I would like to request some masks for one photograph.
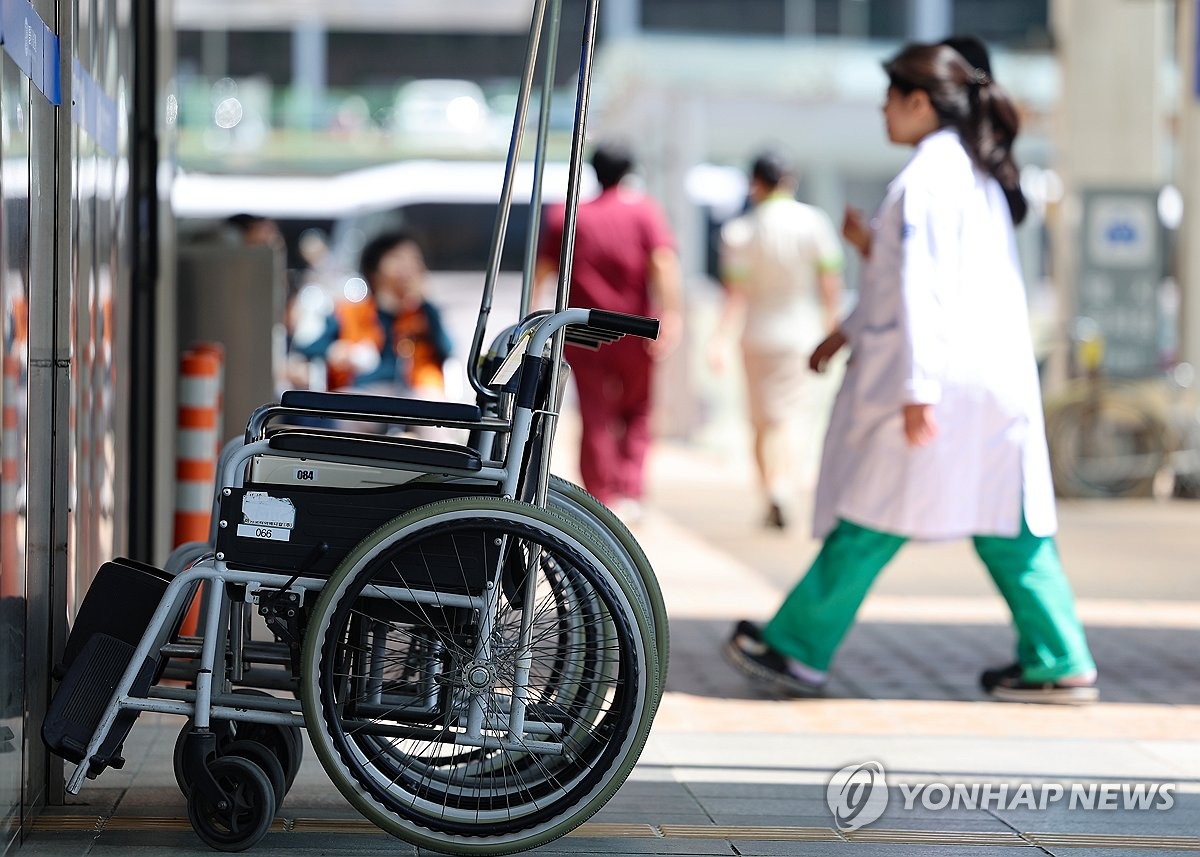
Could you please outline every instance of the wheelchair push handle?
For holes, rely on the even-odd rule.
[[[660,329],[660,323],[658,319],[591,308],[589,317],[588,326],[595,329],[616,334],[629,335],[651,340],[657,340]]]
[[[630,335],[652,340],[657,339],[660,331],[660,323],[658,319],[592,308],[569,308],[554,313],[531,316],[521,327],[531,333],[532,338],[527,343],[526,351],[531,354],[540,354],[540,349],[559,328],[567,327],[567,340],[593,347],[616,341],[626,335]]]

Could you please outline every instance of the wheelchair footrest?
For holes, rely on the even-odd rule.
[[[119,682],[134,655],[135,647],[113,636],[97,632],[88,639],[67,671],[51,702],[42,725],[42,739],[52,752],[77,764],[83,761],[89,743],[99,727]],[[88,777],[94,777],[106,767],[120,768],[125,762],[119,755],[122,744],[138,715],[138,711],[125,709],[119,712],[89,767]],[[133,695],[146,695],[158,669],[158,658],[151,656],[143,663],[131,689]]]
[[[61,678],[69,670],[85,645],[97,634],[104,634],[135,646],[140,641],[171,580],[171,575],[158,568],[124,558],[117,558],[101,565],[88,589],[65,645],[62,662],[55,669],[55,678]],[[167,642],[177,628],[191,597],[179,602],[164,632],[168,637],[161,642]]]

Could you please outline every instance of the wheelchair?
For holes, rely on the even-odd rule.
[[[668,652],[666,612],[653,570],[631,533],[592,496],[549,472],[550,449],[565,367],[561,354],[565,338],[597,348],[622,336],[657,337],[656,320],[566,306],[569,246],[554,312],[528,313],[529,271],[519,320],[481,354],[497,264],[486,281],[467,374],[478,395],[476,405],[293,390],[251,415],[245,436],[225,446],[218,468],[211,539],[176,550],[162,569],[118,557],[101,567],[82,604],[55,674],[61,680],[41,729],[48,748],[76,765],[66,789],[77,794],[86,780],[122,763],[122,745],[142,710],[186,717],[175,746],[174,768],[194,830],[217,850],[242,851],[262,839],[297,773],[306,735],[332,783],[353,807],[383,830],[421,848],[462,855],[514,853],[550,842],[584,822],[603,806],[630,773],[646,741],[664,684]],[[562,0],[535,0],[530,40],[492,253],[498,260],[541,31],[547,20],[555,34]],[[598,0],[587,0],[567,217],[576,209]],[[464,445],[295,424],[295,415],[398,426],[440,426],[468,432]],[[202,603],[198,635],[180,636],[181,619],[196,596]],[[537,154],[545,150],[549,84],[544,90]]]
[[[550,335],[567,325],[610,334],[654,334],[654,321],[574,308],[542,318],[523,353],[510,421],[488,416],[469,406],[305,392],[263,412],[332,414],[451,426],[508,435],[505,460],[488,460],[471,447],[282,426],[224,456],[214,548],[174,574],[121,560],[107,564],[95,602],[90,590],[69,640],[62,681],[42,730],[48,746],[78,764],[67,788],[76,793],[84,778],[120,764],[120,747],[140,710],[181,714],[190,718],[177,743],[176,774],[188,796],[188,816],[200,837],[219,850],[242,850],[264,835],[297,769],[302,727],[333,783],[356,809],[383,829],[419,846],[459,854],[495,854],[527,849],[559,837],[595,813],[625,780],[645,742],[661,692],[664,665],[645,573],[586,510],[587,498],[560,485],[562,501],[542,507],[521,498],[536,475],[534,424],[541,383]],[[255,481],[255,470],[277,469],[283,460],[301,472],[332,466],[397,471],[397,483],[364,489]],[[178,623],[199,582],[207,589],[203,635],[191,642],[175,640]],[[294,688],[297,701],[266,694],[246,664],[287,666],[277,687]],[[170,659],[189,661],[195,689],[160,684]],[[248,633],[248,611],[256,607],[276,639],[256,643]],[[388,406],[386,414],[365,412],[365,405]],[[320,410],[293,406],[315,398]]]

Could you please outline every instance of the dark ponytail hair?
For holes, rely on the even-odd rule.
[[[942,126],[956,128],[965,148],[977,167],[996,178],[1006,196],[1014,224],[1022,223],[1028,211],[1028,204],[1020,187],[1020,175],[1011,150],[1019,130],[1019,116],[1011,99],[986,71],[971,65],[958,51],[944,44],[912,44],[883,65],[891,86],[906,94],[918,89],[926,92]]]

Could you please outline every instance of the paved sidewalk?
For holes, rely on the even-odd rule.
[[[651,556],[671,556],[662,572],[672,619],[672,669],[656,735],[666,757],[701,744],[708,752],[690,751],[696,767],[676,779],[710,776],[718,770],[750,790],[767,782],[806,783],[806,795],[846,763],[882,761],[893,787],[897,782],[1169,782],[1177,785],[1175,807],[1168,812],[1032,811],[957,814],[890,810],[873,828],[1072,833],[1068,853],[1087,854],[1081,834],[1127,836],[1146,833],[1192,836],[1200,819],[1200,682],[1200,605],[1195,599],[1196,522],[1200,507],[1187,503],[1063,504],[1061,544],[1081,600],[1080,607],[1102,677],[1103,703],[1083,708],[1003,704],[986,701],[975,684],[979,669],[1010,660],[1012,639],[1006,612],[968,546],[907,547],[866,603],[834,666],[829,699],[784,701],[767,699],[717,659],[717,649],[736,617],[767,618],[819,546],[807,537],[807,509],[794,516],[796,526],[783,534],[762,529],[749,465],[735,457],[660,446],[656,460],[656,517],[638,531]],[[748,811],[786,816],[786,806],[755,801]],[[1134,848],[1135,841],[1112,841],[1120,850]],[[1173,843],[1200,850],[1200,840]],[[1138,597],[1111,597],[1122,589]]]
[[[1006,661],[1012,643],[1004,610],[979,569],[962,569],[972,556],[944,547],[905,553],[868,603],[837,662],[829,699],[781,700],[766,697],[723,662],[719,651],[733,620],[767,615],[815,550],[801,524],[783,535],[760,530],[748,464],[740,458],[663,444],[655,453],[651,511],[634,528],[661,578],[671,617],[672,657],[666,693],[648,746],[630,780],[591,822],[538,854],[838,855],[995,854],[1168,854],[1200,851],[1200,672],[1194,660],[1200,648],[1200,600],[1195,575],[1180,576],[1174,566],[1198,544],[1194,525],[1200,505],[1124,505],[1064,510],[1064,555],[1097,540],[1096,521],[1141,520],[1121,534],[1107,523],[1105,549],[1093,551],[1075,579],[1103,678],[1104,702],[1084,709],[986,702],[974,687],[979,668]],[[183,800],[173,782],[170,754],[180,720],[144,716],[127,743],[128,766],[88,783],[81,795],[44,815],[19,853],[28,857],[83,855],[211,854],[188,828]],[[341,801],[310,752],[274,828],[254,850],[260,854],[415,853],[414,849],[379,833]],[[1088,811],[1064,805],[933,809],[920,802],[905,810],[903,784],[1017,784],[1029,781],[1082,786],[1174,783],[1173,805],[1169,810]],[[879,820],[850,835],[835,831],[825,789],[834,770],[868,760],[881,762],[889,779],[889,806]],[[1112,595],[1134,575],[1142,579],[1138,599]],[[1143,558],[1139,569],[1125,566],[1133,555]]]

